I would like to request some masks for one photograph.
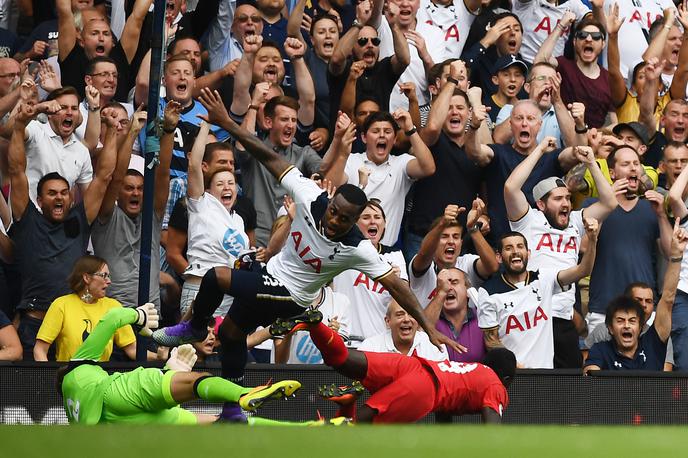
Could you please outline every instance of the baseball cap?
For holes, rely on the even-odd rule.
[[[507,69],[509,67],[515,65],[519,66],[523,70],[524,76],[527,75],[528,67],[526,63],[517,56],[512,54],[507,54],[499,57],[492,68],[492,74],[495,75],[498,71]]]
[[[560,187],[567,187],[565,183],[561,178],[557,177],[550,177],[540,181],[533,189],[533,197],[536,201],[540,200],[547,194],[553,190]]]
[[[620,135],[621,130],[626,129],[633,131],[635,135],[639,138],[643,144],[647,145],[649,142],[649,134],[646,127],[642,124],[638,122],[632,122],[628,123],[621,123],[616,125],[612,130],[615,135]]]

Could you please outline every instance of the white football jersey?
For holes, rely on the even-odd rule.
[[[532,63],[541,46],[558,24],[567,10],[575,14],[577,23],[591,10],[579,0],[568,0],[561,4],[551,3],[546,0],[514,0],[513,5],[513,12],[520,18],[523,28],[522,45],[520,51],[521,55],[527,62]],[[563,55],[565,44],[570,30],[566,30],[557,41],[552,56],[557,57]]]
[[[293,300],[303,307],[308,307],[319,297],[321,288],[332,280],[338,274],[349,269],[357,269],[376,281],[392,273],[392,268],[377,251],[369,240],[364,237],[356,225],[338,241],[330,240],[321,233],[320,223],[328,204],[327,193],[321,189],[311,180],[303,177],[297,168],[292,166],[281,176],[279,181],[293,199],[296,206],[296,214],[291,226],[290,233],[284,246],[278,255],[270,259],[267,265],[268,272],[283,284],[290,293]]]
[[[418,22],[428,24],[440,30],[444,37],[446,58],[459,58],[463,50],[466,40],[475,17],[467,8],[463,0],[455,0],[447,6],[437,5],[430,0],[421,0],[416,16]],[[436,45],[436,43],[429,43],[428,48]]]
[[[512,230],[519,232],[526,238],[530,252],[528,263],[528,268],[534,270],[545,268],[560,271],[577,265],[581,241],[585,232],[582,216],[582,211],[574,211],[570,213],[569,225],[563,230],[552,227],[547,220],[543,212],[537,209],[530,208],[528,212],[519,221],[510,221],[510,226]],[[570,289],[554,296],[552,304],[552,313],[554,317],[571,320],[573,316],[573,308],[575,301],[575,284]]]
[[[335,291],[344,295],[351,300],[350,315],[350,328],[349,335],[351,348],[357,348],[361,341],[385,331],[386,327],[384,320],[385,315],[392,298],[389,292],[379,283],[371,279],[363,273],[356,270],[348,270],[336,276],[333,281],[333,287]],[[405,262],[402,252],[380,244],[379,252],[384,260],[400,268],[400,278],[408,281],[408,276],[406,272]]]
[[[413,258],[408,266],[409,276],[409,281],[411,289],[418,299],[419,303],[423,308],[427,307],[436,293],[437,279],[437,267],[433,260],[429,268],[419,276],[415,276],[412,266]],[[474,254],[466,254],[458,257],[455,266],[466,274],[472,286],[479,287],[485,281],[479,275],[476,269],[476,264],[480,257]]]
[[[499,328],[499,337],[504,346],[514,353],[519,364],[526,368],[553,368],[554,349],[553,340],[552,311],[551,303],[553,295],[562,291],[557,279],[558,271],[552,270],[541,270],[537,272],[529,271],[527,280],[519,285],[510,284],[502,275],[494,275],[478,290],[470,287],[468,294],[478,307],[478,323],[481,329]]]

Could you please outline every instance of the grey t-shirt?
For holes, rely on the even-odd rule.
[[[276,178],[257,160],[247,153],[237,151],[237,156],[240,162],[243,179],[243,187],[247,197],[253,201],[257,214],[256,240],[259,245],[265,247],[269,241],[271,229],[277,214],[278,209],[283,205],[283,199],[287,192],[278,182]],[[279,154],[288,162],[296,166],[305,177],[309,177],[314,173],[319,171],[322,160],[315,150],[309,146],[301,147],[294,143],[285,149],[275,147],[268,139],[263,142],[271,149]]]
[[[108,288],[107,295],[118,300],[126,307],[138,307],[138,285],[140,254],[141,224],[142,219],[140,214],[135,218],[130,218],[119,206],[115,205],[112,215],[106,222],[97,217],[92,226],[92,241],[95,254],[105,259],[110,271],[112,284]],[[159,310],[160,304],[159,275],[160,267],[160,247],[161,218],[154,214],[153,219],[151,264],[149,301],[155,304]]]

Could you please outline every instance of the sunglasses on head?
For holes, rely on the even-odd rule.
[[[379,37],[369,37],[371,38],[365,37],[360,37],[362,38],[358,38],[357,42],[359,46],[363,47],[364,46],[370,41],[371,42],[373,46],[379,46],[379,45],[381,41]]]
[[[603,33],[599,32],[577,31],[575,37],[580,40],[584,40],[586,39],[590,36],[594,41],[599,41],[603,39],[604,38]]]

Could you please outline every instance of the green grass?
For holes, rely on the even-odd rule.
[[[521,457],[537,458],[542,457],[663,457],[685,456],[686,428],[671,426],[610,427],[555,426],[495,426],[461,425],[433,426],[425,425],[330,427],[315,428],[249,427],[221,425],[186,427],[104,425],[93,427],[42,426],[0,426],[0,456],[9,457],[129,458],[143,456],[158,458],[182,457],[195,458],[287,458],[291,457],[308,458],[393,458],[412,457],[416,458]]]

